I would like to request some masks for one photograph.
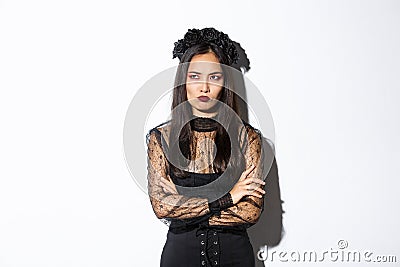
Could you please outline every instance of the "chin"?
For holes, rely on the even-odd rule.
[[[202,103],[204,104],[199,104],[194,106],[194,108],[195,108],[200,111],[207,111],[211,109],[215,106],[215,103]]]

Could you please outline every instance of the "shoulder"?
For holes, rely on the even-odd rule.
[[[146,137],[147,142],[149,142],[151,140],[157,140],[159,143],[162,136],[166,141],[168,139],[171,125],[170,120],[167,121],[162,123],[152,128],[147,132]]]
[[[275,151],[275,146],[274,142],[270,139],[266,137],[262,134],[261,130],[244,121],[243,122],[243,128],[247,134],[244,138],[246,139],[247,136],[247,140],[249,143],[253,143],[255,141],[259,141],[259,142],[262,146],[266,146]]]
[[[261,131],[253,126],[249,123],[243,120],[242,119],[242,124],[240,128],[239,135],[241,140],[246,139],[248,139],[248,141],[256,139],[258,139],[261,141],[262,137],[263,139]]]

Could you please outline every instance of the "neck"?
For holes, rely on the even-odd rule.
[[[203,112],[196,110],[194,110],[192,111],[194,116],[199,117],[211,118],[216,116],[219,113],[217,112]]]
[[[195,115],[194,114],[194,118],[190,121],[190,123],[192,130],[203,132],[208,132],[213,131],[217,129],[217,125],[218,123],[214,117],[199,117]]]

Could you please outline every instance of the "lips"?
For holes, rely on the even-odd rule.
[[[199,100],[203,102],[206,102],[210,100],[210,98],[206,96],[202,96],[198,97]]]

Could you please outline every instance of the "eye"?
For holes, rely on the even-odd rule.
[[[221,79],[223,77],[220,75],[212,75],[211,74],[210,79],[213,80],[217,81]]]
[[[189,77],[191,79],[199,79],[199,75],[195,74],[190,74]]]

